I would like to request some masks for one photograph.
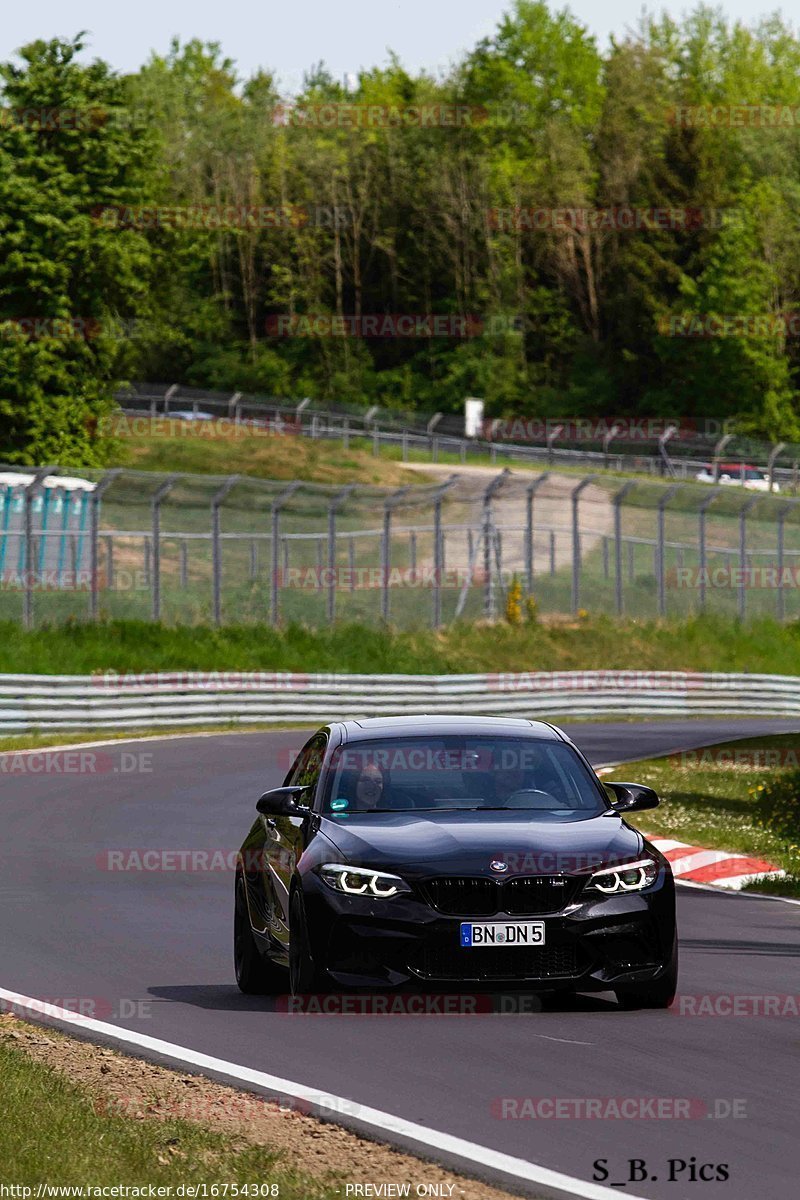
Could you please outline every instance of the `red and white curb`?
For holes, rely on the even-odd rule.
[[[738,890],[751,881],[768,876],[774,879],[784,877],[785,871],[765,861],[750,856],[719,850],[709,850],[671,839],[654,837],[644,834],[648,839],[670,862],[675,878],[697,883],[712,884],[731,889]]]

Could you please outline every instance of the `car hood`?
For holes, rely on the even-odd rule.
[[[568,873],[636,858],[642,851],[645,839],[613,812],[588,817],[578,813],[548,815],[516,812],[460,812],[431,814],[417,813],[350,814],[345,818],[323,818],[322,831],[350,865],[403,869],[413,874],[428,874],[433,870],[447,874],[470,873],[497,877],[490,863],[505,862],[507,875],[524,874]]]

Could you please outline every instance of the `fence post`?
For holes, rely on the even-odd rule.
[[[434,566],[432,628],[438,628],[441,624],[441,586],[442,564],[443,560],[441,538],[441,507],[444,494],[456,484],[459,475],[452,475],[434,494],[433,549]]]
[[[98,617],[98,582],[99,560],[99,527],[100,505],[103,494],[120,473],[121,469],[117,468],[107,472],[98,483],[91,495],[90,504],[90,580],[89,615],[91,620],[96,621]]]
[[[777,619],[782,622],[785,617],[785,602],[783,586],[784,550],[784,522],[789,511],[797,505],[798,501],[791,501],[780,507],[777,518],[777,564],[778,578],[776,602],[777,608]]]
[[[393,509],[403,496],[408,493],[409,487],[403,487],[384,500],[383,528],[381,544],[381,613],[383,621],[388,621],[389,611],[389,579],[391,559],[391,517]]]
[[[761,496],[755,496],[743,505],[739,514],[739,554],[740,576],[738,602],[738,613],[740,620],[744,619],[746,611],[747,568],[746,545],[746,520],[749,513],[761,500]]]
[[[344,488],[334,496],[329,505],[328,512],[328,569],[327,618],[329,623],[333,624],[335,616],[336,582],[335,574],[336,560],[336,513],[355,488],[355,483]]]
[[[273,626],[277,626],[279,619],[279,592],[278,585],[280,565],[279,560],[280,549],[279,526],[279,515],[286,501],[301,485],[299,481],[295,481],[282,490],[272,502],[271,507],[271,541],[270,550],[271,554],[270,581],[270,621]],[[287,544],[284,539],[283,547],[285,557],[287,553]],[[284,569],[286,564],[284,560]]]
[[[621,615],[623,611],[623,580],[622,557],[621,506],[625,497],[636,485],[636,481],[632,480],[625,483],[612,498],[614,525],[615,559],[615,601],[617,614]]]
[[[24,531],[25,565],[23,603],[23,623],[26,630],[33,627],[33,569],[32,565],[34,560],[33,545],[33,506],[36,493],[42,480],[49,475],[54,475],[58,473],[59,468],[44,467],[33,471],[25,490],[24,505]]]
[[[161,598],[160,575],[160,517],[161,503],[180,477],[179,475],[171,475],[158,487],[151,499],[152,523],[152,621],[160,621]]]
[[[706,583],[707,561],[706,530],[706,513],[709,507],[722,492],[714,491],[702,501],[698,513],[698,534],[700,601],[700,610],[704,613],[706,606]]]
[[[571,492],[572,524],[572,576],[571,605],[573,615],[577,614],[580,600],[580,583],[581,553],[579,519],[579,501],[580,495],[585,488],[597,478],[597,474],[591,474],[583,479]]]
[[[534,558],[534,497],[536,492],[549,477],[550,471],[544,473],[526,488],[526,536],[525,559],[527,587],[528,592],[532,592],[535,565]]]
[[[239,480],[240,476],[236,475],[228,478],[212,498],[211,505],[212,529],[212,594],[213,622],[215,626],[221,625],[221,547],[220,542],[221,530],[220,509],[222,503],[230,491]]]
[[[492,552],[494,548],[494,532],[492,518],[492,501],[496,493],[510,475],[510,471],[506,467],[488,486],[483,493],[483,540],[484,562],[484,616],[489,619],[494,619],[496,612],[494,584],[495,575],[492,563]]]
[[[659,500],[657,509],[658,535],[656,552],[657,556],[657,567],[656,571],[658,588],[658,610],[660,616],[664,616],[666,612],[665,573],[665,508],[674,495],[687,485],[679,483],[669,486]]]
[[[107,580],[109,590],[114,590],[114,576],[113,539],[113,535],[105,535],[106,555],[107,569],[108,573]]]

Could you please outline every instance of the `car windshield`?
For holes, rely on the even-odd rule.
[[[525,810],[530,812],[599,814],[610,807],[599,785],[573,748],[562,742],[507,737],[449,735],[357,741],[334,752],[324,802],[324,813],[338,819],[354,814],[400,811],[437,812],[473,810]]]

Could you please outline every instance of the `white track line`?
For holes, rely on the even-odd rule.
[[[330,1112],[332,1119],[338,1114],[349,1113],[353,1119],[380,1134],[393,1134],[414,1142],[428,1150],[454,1156],[468,1163],[500,1172],[512,1178],[560,1191],[583,1200],[604,1200],[618,1193],[608,1188],[572,1177],[539,1165],[357,1103],[335,1095],[174,1044],[66,1010],[42,1001],[0,987],[0,999],[39,1015],[98,1034],[115,1042],[149,1051],[184,1065],[226,1076],[233,1080],[261,1088],[270,1093],[297,1098]],[[625,1190],[627,1200],[646,1200]]]

